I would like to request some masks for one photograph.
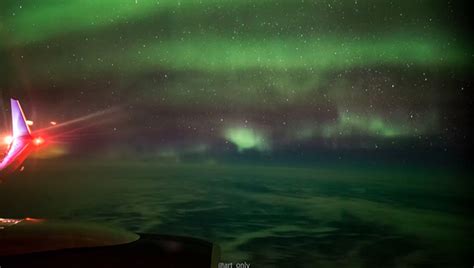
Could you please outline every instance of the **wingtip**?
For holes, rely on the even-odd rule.
[[[19,100],[15,98],[11,97],[13,98],[10,98],[10,102],[12,103],[17,102],[15,103],[19,103]]]
[[[12,121],[13,137],[16,137],[27,136],[31,133],[21,106],[19,101],[13,98],[11,98],[11,105]]]

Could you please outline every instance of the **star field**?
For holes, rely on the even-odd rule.
[[[470,100],[465,93],[471,85],[468,70],[472,68],[472,44],[468,36],[462,2],[425,1],[249,1],[245,0],[157,1],[27,1],[7,1],[2,9],[0,55],[2,59],[1,89],[5,99],[12,95],[31,101],[36,110],[33,117],[46,111],[65,119],[99,110],[120,107],[120,119],[104,126],[97,136],[103,151],[119,143],[117,151],[162,154],[190,152],[232,152],[238,154],[248,151],[272,153],[290,148],[360,149],[373,150],[403,146],[410,148],[437,148],[445,151],[470,144],[467,126]]]

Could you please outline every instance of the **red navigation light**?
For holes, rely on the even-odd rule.
[[[42,137],[38,137],[34,139],[33,142],[34,144],[38,146],[44,143],[45,142],[43,138]]]

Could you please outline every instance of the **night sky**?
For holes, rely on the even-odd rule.
[[[402,151],[409,155],[416,151],[441,152],[461,151],[471,147],[469,128],[472,100],[467,94],[472,88],[472,45],[466,11],[469,7],[461,1],[404,0],[396,1],[356,0],[321,1],[177,0],[32,1],[6,1],[0,4],[0,86],[5,105],[11,96],[20,98],[27,114],[39,128],[52,120],[62,122],[99,112],[99,116],[90,116],[80,128],[60,142],[70,154],[91,153],[116,157],[160,157],[180,160],[188,154],[205,161],[218,161],[219,156],[232,155],[233,159],[259,155],[269,159],[284,154],[287,159],[330,152],[341,158],[346,151],[362,151],[371,155],[379,151]],[[4,130],[8,125],[8,106],[4,105],[4,115],[0,116]]]
[[[469,21],[472,14],[468,1],[414,0],[9,0],[0,0],[0,155],[7,146],[3,140],[10,127],[10,97],[19,98],[36,134],[45,137],[46,144],[28,158],[23,169],[0,185],[0,217],[17,218],[25,217],[85,221],[115,225],[134,232],[190,236],[212,241],[222,248],[222,261],[251,263],[251,267],[470,267],[473,263],[472,241],[474,236],[472,163],[468,157],[473,148],[473,41]]]

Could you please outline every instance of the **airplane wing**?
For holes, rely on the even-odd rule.
[[[7,153],[3,159],[0,164],[0,170],[8,166],[16,160],[20,160],[19,162],[21,163],[21,159],[17,159],[27,147],[30,146],[30,142],[27,140],[31,139],[31,133],[26,121],[23,111],[20,104],[18,100],[12,99],[11,100],[12,129],[13,139],[11,143]]]
[[[26,140],[19,138],[21,139],[14,139],[10,145],[10,147],[7,153],[0,164],[0,170],[4,168],[16,160],[22,153],[30,144],[30,142],[24,141]]]

